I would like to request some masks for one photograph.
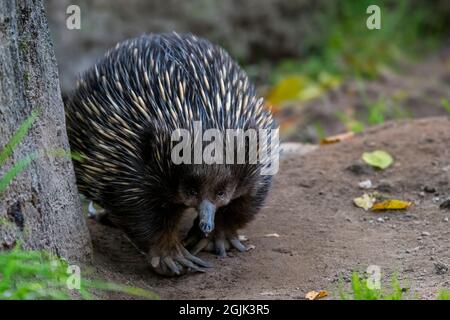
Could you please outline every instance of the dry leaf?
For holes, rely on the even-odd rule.
[[[337,143],[339,142],[353,138],[355,134],[354,132],[347,132],[341,134],[330,136],[325,138],[320,141],[320,144],[324,145]]]
[[[311,291],[306,294],[305,297],[306,299],[311,300],[317,300],[325,297],[328,296],[328,292],[325,290],[320,290],[319,292],[315,291]]]
[[[405,201],[394,199],[390,200],[386,200],[381,202],[374,203],[374,204],[371,209],[371,210],[375,211],[380,210],[401,210],[409,208],[412,204],[413,203]]]
[[[367,210],[371,209],[376,201],[376,199],[373,195],[365,193],[364,192],[363,196],[353,199],[354,204],[358,207],[362,208],[367,211]]]

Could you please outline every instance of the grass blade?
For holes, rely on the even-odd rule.
[[[0,153],[0,167],[12,153],[14,149],[23,139],[26,135],[36,119],[41,111],[40,107],[39,109],[33,110],[31,114],[20,126]]]
[[[20,159],[11,169],[6,172],[4,176],[0,178],[0,195],[2,194],[9,184],[14,178],[16,176],[21,172],[26,169],[31,162],[35,159],[37,158],[38,154],[36,153],[32,153],[24,158]]]

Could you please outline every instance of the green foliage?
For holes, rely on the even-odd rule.
[[[337,111],[336,114],[339,120],[343,123],[347,130],[352,132],[359,133],[363,131],[364,131],[365,127],[364,123],[355,119],[355,118],[352,114],[348,114],[344,112],[340,111]]]
[[[382,96],[375,100],[368,98],[367,91],[364,80],[360,77],[356,77],[356,81],[358,94],[362,102],[361,107],[353,109],[351,113],[338,112],[337,116],[339,119],[350,131],[359,132],[363,130],[365,126],[370,126],[382,124],[389,119],[403,119],[411,117],[407,109],[404,108],[395,101],[395,97],[389,98]]]
[[[358,75],[371,78],[376,77],[382,67],[405,57],[405,51],[409,56],[414,52],[423,53],[426,49],[434,46],[443,32],[439,33],[445,22],[441,16],[434,11],[434,6],[424,2],[411,2],[406,0],[392,1],[388,0],[380,1],[362,0],[358,1],[348,0],[342,0],[329,5],[327,10],[318,15],[319,26],[322,26],[321,36],[311,43],[310,51],[316,51],[314,60],[319,58],[323,62],[320,66],[328,66],[333,70],[342,73]],[[377,4],[381,10],[381,30],[368,30],[365,22],[369,16],[366,12],[367,6]],[[429,21],[431,16],[435,21]]]
[[[386,106],[386,102],[384,98],[381,98],[375,102],[370,104],[367,106],[368,112],[367,121],[368,125],[372,126],[373,125],[383,124],[385,121],[385,114],[387,109]]]
[[[0,166],[4,164],[6,160],[12,153],[14,149],[23,139],[27,134],[29,130],[40,113],[40,109],[32,111],[31,115],[23,122],[10,139],[6,146],[2,150],[0,153]]]
[[[403,288],[402,288],[396,276],[392,276],[390,288],[387,292],[381,289],[373,288],[369,284],[368,279],[361,277],[358,273],[354,272],[351,279],[351,291],[349,292],[345,290],[341,279],[339,287],[339,297],[343,300],[401,300],[405,298],[404,293],[408,290]]]
[[[37,157],[37,153],[34,153],[30,155],[25,157],[26,158],[21,159],[14,164],[12,168],[7,171],[0,179],[0,195],[2,194],[12,180],[30,164]]]
[[[68,262],[44,251],[26,251],[17,246],[11,251],[0,251],[0,299],[57,299],[57,300],[74,298],[93,299],[92,291],[115,291],[143,298],[159,298],[151,292],[138,288],[101,281],[81,278],[79,289],[70,290],[68,284],[71,275],[68,271]],[[11,181],[21,172],[27,168],[30,163],[38,157],[44,155],[52,157],[71,157],[76,160],[83,161],[79,155],[70,153],[62,149],[40,152],[34,152],[17,161],[0,179],[0,195],[4,192]],[[0,153],[0,167],[4,164],[13,151],[24,138],[41,111],[36,110],[23,122]],[[0,221],[0,226],[7,226],[11,222],[3,217]]]
[[[395,300],[416,299],[420,299],[420,296],[416,295],[411,295],[411,290],[401,285],[395,273],[391,278],[390,285],[386,290],[373,288],[369,285],[369,281],[356,272],[353,271],[351,279],[350,289],[345,289],[342,279],[339,282],[338,292],[337,294],[340,299],[345,300]],[[442,289],[438,291],[437,300],[450,300],[450,295],[447,289]]]
[[[450,117],[450,104],[448,100],[446,99],[442,99],[441,102],[442,105],[447,112]]]
[[[25,137],[41,111],[40,109],[35,109],[31,114],[20,126],[13,135],[5,146],[0,153],[0,167],[5,163],[7,159],[12,153],[14,149]],[[11,169],[8,170],[0,179],[0,196],[12,180],[21,172],[37,157],[37,153],[33,153],[16,162]]]
[[[437,12],[431,3],[424,1],[413,2],[406,0],[383,0],[375,2],[371,0],[342,0],[328,3],[324,10],[315,13],[314,24],[318,29],[301,41],[304,48],[302,57],[293,59],[283,59],[274,69],[271,76],[271,83],[277,84],[288,76],[296,75],[306,78],[310,86],[318,86],[324,88],[330,88],[339,83],[343,77],[359,77],[372,79],[377,77],[380,71],[387,66],[393,65],[399,61],[407,59],[414,59],[437,45],[445,35],[446,18],[445,13]],[[365,24],[369,16],[366,12],[367,6],[377,4],[381,10],[381,29],[369,30]],[[375,121],[379,121],[380,114],[375,110]],[[325,75],[330,81],[321,81],[321,75]]]
[[[43,154],[54,157],[70,157],[78,161],[82,161],[82,158],[77,154],[68,152],[62,149],[61,149],[47,151],[42,153],[34,152],[17,161],[0,179],[0,195],[4,192],[7,187],[15,177],[27,168],[32,162],[34,160]],[[25,137],[42,110],[39,108],[32,111],[31,115],[22,123],[10,139],[4,148],[0,151],[0,169],[17,146]]]
[[[317,136],[319,140],[325,139],[327,135],[326,132],[325,128],[318,122],[317,122],[314,124],[314,128]]]
[[[7,299],[13,300],[48,299],[63,300],[76,298],[85,299],[94,299],[93,293],[99,291],[112,291],[119,292],[143,298],[154,299],[158,298],[155,294],[143,289],[95,280],[91,280],[81,277],[80,282],[80,289],[69,290],[68,284],[72,281],[70,272],[68,272],[69,264],[64,260],[43,251],[26,251],[17,247],[9,251],[4,251],[0,252],[0,300]]]
[[[450,300],[450,292],[449,294],[448,290],[442,289],[438,292],[437,300]]]

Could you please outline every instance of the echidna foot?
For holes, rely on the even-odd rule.
[[[159,274],[166,276],[179,276],[186,273],[190,271],[201,272],[205,272],[205,268],[210,268],[211,264],[197,257],[192,254],[180,244],[177,244],[173,249],[164,251],[160,253],[156,253],[151,250],[148,258],[151,266],[153,270]]]
[[[220,232],[216,232],[208,236],[199,236],[198,234],[196,238],[192,235],[185,240],[186,245],[191,248],[190,252],[195,255],[202,251],[214,252],[221,257],[227,257],[227,251],[234,248],[241,252],[248,251],[249,248],[244,245],[241,241],[239,237],[236,232],[228,233]]]

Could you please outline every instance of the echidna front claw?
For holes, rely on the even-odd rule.
[[[190,252],[195,255],[202,251],[214,252],[221,257],[227,257],[227,252],[230,248],[234,248],[241,252],[249,251],[249,247],[244,246],[239,238],[236,233],[232,233],[226,234],[222,232],[215,232],[206,238],[202,234],[198,233],[196,238],[192,233],[185,242],[187,246],[191,248]]]
[[[201,272],[205,272],[205,268],[210,268],[211,264],[208,263],[197,257],[193,255],[180,244],[178,244],[171,250],[157,254],[150,252],[149,261],[150,265],[155,272],[161,275],[168,276],[179,276],[186,273],[190,271]]]
[[[248,250],[248,248],[243,244],[241,242],[238,237],[235,238],[230,238],[229,240],[231,245],[236,249],[241,252],[249,251]]]

